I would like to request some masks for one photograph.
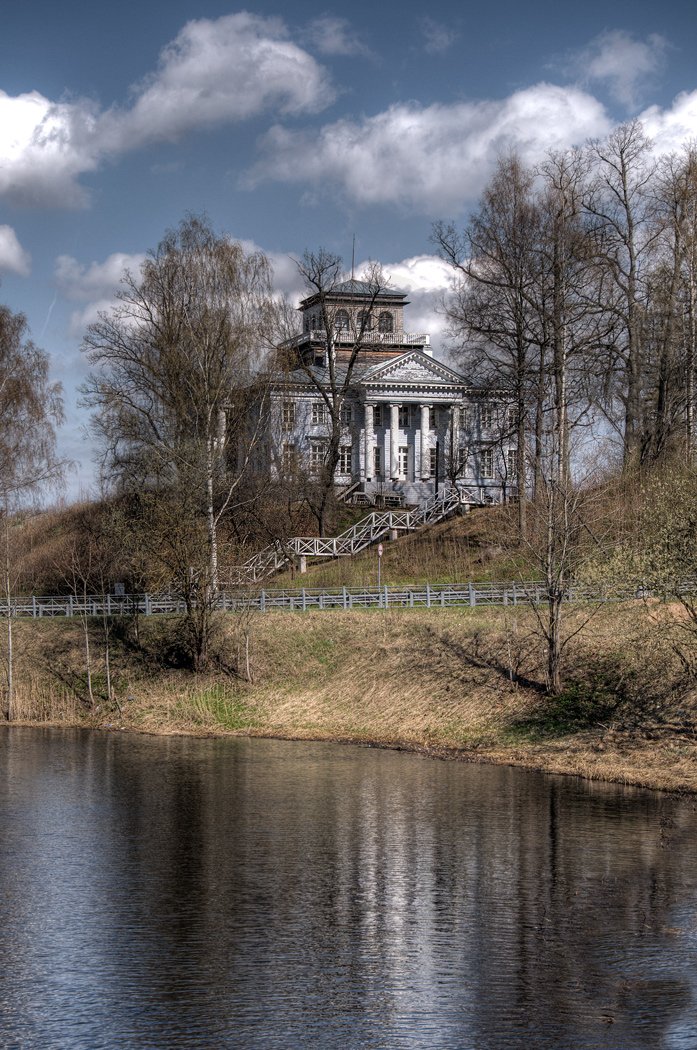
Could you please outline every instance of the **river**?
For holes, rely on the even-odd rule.
[[[697,1047],[697,814],[694,800],[499,767],[436,761],[405,753],[321,743],[159,737],[7,727],[0,735],[0,1045],[9,1048],[217,1048],[238,1047],[445,1048],[553,1050],[691,1048]]]

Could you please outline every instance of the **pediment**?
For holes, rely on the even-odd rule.
[[[406,385],[463,384],[463,377],[451,369],[420,351],[412,350],[392,360],[378,364],[366,371],[361,378],[361,383],[365,385],[392,383],[402,386]]]

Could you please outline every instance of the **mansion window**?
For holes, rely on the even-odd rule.
[[[517,449],[513,448],[507,450],[506,457],[507,474],[509,478],[516,478],[517,474]]]
[[[509,430],[515,432],[518,426],[518,413],[516,408],[512,406],[507,407],[506,420],[506,425]]]
[[[284,428],[290,428],[295,425],[296,417],[296,409],[295,402],[290,400],[284,400],[282,406],[282,424]]]
[[[379,316],[378,323],[378,329],[380,333],[393,333],[394,329],[394,319],[392,314],[388,311],[382,311]]]
[[[383,406],[380,404],[376,404],[373,409],[373,424],[375,428],[379,427],[383,425],[383,411],[382,413]]]
[[[350,424],[352,420],[352,406],[349,404],[343,404],[341,408],[341,422],[344,424]]]
[[[487,448],[480,450],[480,477],[483,479],[492,479],[494,476],[494,450],[490,448]]]
[[[436,430],[436,409],[433,407],[429,407],[429,430]]]
[[[294,443],[284,443],[282,451],[283,461],[283,471],[285,475],[293,475],[297,470],[297,450]]]
[[[469,407],[464,406],[459,408],[459,425],[461,429],[468,429],[471,425],[471,419]]]
[[[494,409],[492,404],[482,404],[480,407],[480,424],[482,429],[490,429],[494,424]]]
[[[378,479],[382,477],[382,464],[381,447],[374,447],[373,452],[373,476]]]
[[[341,475],[350,475],[352,471],[352,445],[341,445],[339,451],[339,459],[337,467],[337,473]]]
[[[325,461],[326,447],[326,443],[321,441],[312,441],[310,444],[310,456],[309,465],[311,475],[316,476],[320,474]]]
[[[371,330],[372,326],[372,316],[370,311],[361,310],[358,314],[358,328],[360,332],[367,332]]]
[[[437,448],[429,448],[429,475],[432,479],[436,477],[437,469]]]
[[[410,405],[400,405],[398,411],[398,424],[400,428],[408,428],[410,424]]]
[[[335,328],[340,331],[347,331],[350,326],[349,313],[344,309],[339,309],[336,314],[335,319]]]
[[[459,474],[464,474],[467,470],[469,449],[465,446],[458,448],[457,457],[457,470]]]
[[[326,423],[327,412],[325,403],[322,401],[316,401],[312,403],[311,418],[312,425],[320,425]]]
[[[408,473],[408,446],[398,446],[398,472],[401,477],[406,478]]]

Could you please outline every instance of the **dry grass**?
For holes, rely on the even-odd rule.
[[[363,741],[415,749],[438,755],[518,764],[550,771],[675,790],[697,790],[697,714],[694,698],[680,679],[669,640],[656,616],[636,605],[604,609],[592,622],[576,647],[569,670],[570,688],[559,701],[550,701],[540,688],[542,653],[526,610],[430,610],[278,614],[259,616],[252,626],[254,685],[224,675],[198,676],[149,664],[125,648],[112,654],[121,710],[106,702],[97,666],[95,708],[86,705],[79,623],[18,623],[16,715],[21,721],[120,727],[138,731],[165,733],[222,733]],[[147,625],[155,641],[163,623]]]

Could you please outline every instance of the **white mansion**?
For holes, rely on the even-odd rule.
[[[328,388],[327,342],[334,355],[335,388],[342,388],[348,368],[351,372],[341,410],[342,429],[339,465],[336,474],[337,487],[357,503],[383,505],[420,505],[447,481],[461,489],[464,503],[496,502],[515,494],[515,417],[504,395],[493,398],[432,357],[429,335],[408,333],[404,328],[404,308],[408,305],[406,293],[389,288],[376,295],[366,283],[351,279],[340,284],[322,299],[316,294],[301,301],[302,333],[285,345],[286,371],[274,373],[270,396],[270,416],[273,441],[272,473],[275,477],[296,472],[309,476],[319,471],[326,450],[329,415],[320,387]],[[331,342],[326,337],[328,316],[334,333]]]

